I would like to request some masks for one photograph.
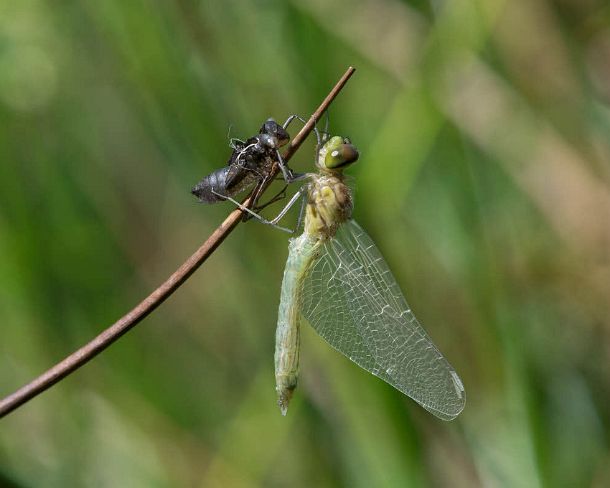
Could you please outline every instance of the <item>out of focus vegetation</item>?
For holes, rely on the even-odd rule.
[[[420,320],[463,379],[469,399],[463,414],[451,424],[437,420],[404,396],[333,351],[310,330],[304,329],[301,384],[288,417],[282,418],[275,403],[272,354],[280,283],[287,250],[287,235],[254,222],[240,225],[200,271],[152,316],[89,365],[0,422],[0,484],[19,486],[453,486],[610,486],[610,9],[604,0],[416,0],[201,2],[4,0],[0,6],[0,393],[6,395],[97,334],[151,291],[199,245],[231,209],[231,205],[200,206],[188,191],[201,176],[224,164],[230,152],[227,136],[248,137],[270,116],[308,115],[350,63],[359,70],[331,109],[331,130],[351,137],[361,150],[361,161],[351,170],[356,188],[356,217],[377,241]],[[297,172],[312,168],[311,144],[292,160]]]

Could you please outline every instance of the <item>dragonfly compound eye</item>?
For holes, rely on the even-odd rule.
[[[329,145],[329,148],[325,158],[325,166],[329,169],[336,169],[344,167],[356,161],[359,157],[359,153],[356,147],[349,143],[339,142],[341,143]]]

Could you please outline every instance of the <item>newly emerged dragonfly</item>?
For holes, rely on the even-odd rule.
[[[290,240],[288,257],[284,273],[276,334],[275,370],[278,404],[284,416],[298,381],[300,322],[303,318],[334,348],[365,369],[410,397],[434,415],[444,420],[452,420],[464,409],[465,393],[459,376],[433,343],[413,314],[388,266],[373,241],[351,217],[353,205],[351,189],[344,182],[343,170],[358,159],[358,152],[348,139],[336,136],[330,138],[319,150],[316,164],[318,172],[305,175],[309,179],[281,213],[280,218],[303,194],[306,199],[304,230],[301,235]],[[268,221],[257,217],[267,223],[275,224],[278,220]]]
[[[290,142],[290,137],[286,129],[294,119],[301,119],[297,116],[292,114],[283,125],[279,125],[275,120],[271,118],[264,122],[258,134],[244,141],[232,140],[233,151],[227,162],[226,166],[215,171],[204,177],[190,192],[199,198],[200,202],[209,204],[230,199],[258,182],[258,189],[262,188],[262,183],[271,177],[272,168],[277,162],[287,184],[295,180],[293,174],[283,161],[278,149]],[[256,190],[253,199],[253,206],[255,206],[260,195]]]

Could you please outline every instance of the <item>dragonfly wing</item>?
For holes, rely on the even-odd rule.
[[[426,409],[441,419],[451,420],[461,412],[465,404],[465,393],[458,375],[434,345],[413,314],[388,266],[373,241],[355,221],[351,220],[340,227],[335,237],[324,244],[324,249],[303,281],[302,296],[302,312],[304,317],[329,344],[360,366],[382,379],[419,403]]]

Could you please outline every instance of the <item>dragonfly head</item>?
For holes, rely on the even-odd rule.
[[[358,160],[359,154],[357,149],[348,138],[339,136],[332,136],[320,149],[317,163],[318,169],[325,171],[332,171],[341,170]]]
[[[271,148],[276,148],[281,147],[288,143],[291,138],[285,128],[280,125],[273,119],[269,117],[262,126],[259,132],[259,139],[262,143],[264,145]]]

